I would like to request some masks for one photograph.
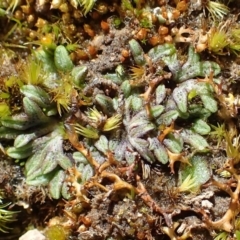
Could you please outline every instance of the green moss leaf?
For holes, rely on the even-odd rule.
[[[29,143],[24,146],[18,148],[14,147],[9,147],[7,150],[7,155],[15,159],[24,159],[30,156],[31,154],[32,156],[33,146],[32,148],[32,143]]]
[[[175,88],[172,95],[174,100],[175,101],[180,112],[185,113],[187,112],[188,93],[185,87],[186,86],[180,86],[176,88]]]
[[[95,96],[95,100],[101,107],[103,112],[109,116],[113,114],[115,112],[114,109],[113,99],[103,94],[100,94],[100,93]]]
[[[153,153],[151,152],[149,148],[149,144],[146,140],[138,138],[129,138],[129,141],[131,144],[139,153],[144,159],[151,163],[153,163],[155,160]]]
[[[179,172],[179,185],[190,175],[191,177],[195,179],[195,183],[198,187],[198,188],[203,184],[207,182],[210,178],[212,173],[208,165],[209,165],[207,159],[206,161],[206,157],[201,155],[195,155],[189,159],[189,163],[192,165],[181,164],[181,166]]]
[[[82,182],[86,182],[88,180],[94,175],[94,171],[90,164],[86,164],[88,165],[84,166],[83,171],[80,173],[82,174],[81,177]]]
[[[148,52],[148,56],[150,57],[153,62],[157,62],[161,60],[165,57],[165,60],[166,64],[169,65],[167,64],[173,64],[173,62],[171,63],[170,62],[168,58],[166,58],[166,57],[171,56],[176,54],[176,49],[173,44],[165,43],[167,44],[159,45],[153,48]]]
[[[59,199],[61,196],[61,190],[63,182],[65,178],[65,172],[62,170],[58,170],[60,171],[57,171],[51,180],[49,184],[49,192],[52,198],[55,199]]]
[[[65,170],[66,170],[70,167],[72,167],[72,163],[70,159],[65,155],[64,155],[62,147],[60,152],[59,150],[57,155],[56,153],[56,157],[53,159],[57,159],[55,160],[57,161],[59,166],[60,166]]]
[[[45,72],[50,73],[56,73],[57,71],[57,69],[54,63],[53,56],[52,54],[42,49],[35,51],[34,53],[37,59],[41,61],[43,64],[43,68]]]
[[[215,76],[220,73],[220,67],[217,63],[209,61],[200,61],[199,54],[197,54],[192,46],[190,46],[188,52],[188,59],[181,69],[173,69],[175,68],[170,69],[173,73],[174,80],[178,82],[182,82],[187,80],[193,78],[200,76],[204,77],[210,74],[212,70],[213,72],[214,77]],[[175,61],[177,61],[176,58]]]
[[[208,134],[211,130],[211,128],[206,122],[201,119],[197,119],[193,124],[192,129],[193,130],[197,133],[201,134],[199,135],[204,135]]]
[[[205,61],[201,63],[201,67],[200,76],[202,77],[209,76],[213,70],[213,75],[215,76],[219,74],[221,72],[221,68],[220,67],[216,62],[209,61]]]
[[[40,123],[44,123],[49,122],[50,118],[49,118],[46,116],[38,105],[38,104],[34,102],[34,101],[26,97],[24,97],[23,100],[23,104],[24,110],[27,115],[31,121],[32,122],[32,126],[35,126],[39,124]]]
[[[194,117],[200,118],[202,119],[206,119],[212,114],[208,109],[204,108],[205,107],[199,104],[190,104],[188,107],[188,111],[191,116]]]
[[[42,170],[38,169],[40,170],[34,174],[30,177],[26,178],[26,182],[28,185],[35,186],[47,186],[50,181],[54,175],[54,172],[49,173],[44,175],[39,174],[39,172]]]
[[[156,106],[151,107],[150,112],[153,117],[156,118],[160,117],[160,116],[164,110],[164,106],[160,105],[156,105]]]
[[[10,116],[2,118],[1,123],[3,126],[12,129],[21,130],[25,130],[35,125],[36,123],[30,120],[28,115],[24,113],[21,113],[21,114]]]
[[[108,144],[108,139],[105,137],[107,136],[101,135],[99,139],[94,145],[98,150],[104,154],[106,154],[109,149]]]
[[[78,152],[74,152],[73,155],[73,157],[76,163],[79,164],[81,163],[86,164],[88,163],[88,161],[82,153]]]
[[[201,151],[206,150],[207,146],[208,148],[209,146],[207,142],[204,137],[203,137],[197,133],[194,132],[194,131],[186,129],[185,128],[182,132],[181,130],[180,136],[183,138],[184,142],[188,143],[189,144],[197,150]]]
[[[24,146],[24,145],[29,143],[29,142],[50,132],[54,129],[54,125],[49,123],[50,124],[40,125],[40,126],[30,130],[23,134],[18,133],[20,134],[17,136],[16,137],[14,143],[14,147],[18,148]]]
[[[141,109],[143,105],[143,99],[135,95],[133,95],[130,97],[131,101],[130,105],[131,109],[134,109],[132,110],[137,111]]]
[[[18,135],[22,133],[22,131],[20,130],[13,129],[5,127],[0,127],[0,139],[15,139]]]
[[[37,86],[31,85],[23,85],[20,89],[21,93],[25,95],[28,99],[29,98],[35,102],[41,107],[46,108],[44,107],[49,107],[51,105],[51,101],[50,97],[46,91],[45,91],[41,88]]]
[[[169,125],[175,120],[178,118],[179,114],[180,113],[176,110],[171,110],[167,112],[162,114],[160,117],[161,118],[158,118],[156,122],[160,125],[161,124],[168,126]]]
[[[217,101],[212,97],[214,96],[210,95],[206,94],[207,95],[200,95],[200,97],[203,103],[205,108],[211,112],[213,113],[217,112],[218,108]]]
[[[71,71],[72,70],[74,66],[70,58],[67,50],[64,46],[60,45],[55,49],[54,54],[54,62],[58,70],[65,72]]]
[[[167,92],[165,85],[161,84],[156,88],[156,104],[161,104],[164,99],[165,99]]]
[[[83,84],[88,72],[88,70],[87,66],[81,65],[83,66],[78,66],[73,68],[71,74],[73,78],[73,82],[76,86],[81,87]]]
[[[149,137],[150,146],[149,144],[149,148],[152,152],[153,150],[154,155],[158,161],[162,163],[163,164],[165,164],[169,162],[168,154],[165,148],[158,140],[158,139],[155,138],[151,139]]]
[[[129,41],[129,46],[135,62],[136,64],[141,66],[144,65],[146,61],[145,62],[144,54],[143,50],[139,43],[134,39],[133,39]]]
[[[27,179],[31,180],[33,176],[37,177],[51,172],[59,166],[66,170],[68,168],[72,166],[71,160],[66,156],[63,153],[62,145],[63,141],[63,139],[61,135],[59,135],[56,131],[49,136],[36,139],[33,143],[34,153],[27,161],[25,165],[25,170],[27,178]]]
[[[43,160],[42,158],[41,165],[41,170],[42,174],[46,174],[52,171],[57,167],[58,163],[57,161],[58,157],[55,150],[53,149],[49,149],[48,153],[45,156]]]
[[[125,80],[121,85],[121,90],[123,91],[124,95],[126,98],[129,97],[129,96],[131,92],[131,86],[128,80]]]
[[[183,148],[183,142],[184,144],[182,137],[177,133],[170,133],[170,135],[169,133],[165,139],[164,139],[163,143],[170,151],[174,153],[178,153],[182,152]]]

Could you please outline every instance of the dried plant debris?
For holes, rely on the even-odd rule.
[[[231,1],[192,1],[182,0],[170,1],[116,0],[112,1],[80,0],[20,1],[14,0],[4,1],[0,2],[0,66],[0,229],[5,239],[16,239],[29,229],[38,229],[48,240],[57,239],[119,239],[194,239],[240,239],[239,164],[239,77],[240,26],[238,19],[239,12],[238,3]],[[23,228],[18,227],[23,219]]]

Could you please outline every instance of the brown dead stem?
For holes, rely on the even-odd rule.
[[[96,169],[95,175],[92,177],[90,181],[89,181],[85,184],[85,188],[90,188],[94,186],[98,187],[104,191],[108,192],[108,189],[104,186],[98,182],[98,178],[100,174],[101,177],[101,173],[110,166],[117,165],[117,162],[114,157],[112,153],[113,152],[108,151],[106,155],[107,156],[107,160],[101,165],[100,166],[100,167]]]
[[[69,187],[70,188],[70,192],[73,193],[77,200],[78,201],[89,203],[89,199],[86,197],[86,193],[82,186],[79,182],[79,179],[81,179],[81,174],[76,167],[73,167],[67,170],[69,174],[66,180],[66,182],[71,183]]]
[[[190,229],[188,231],[184,231],[184,233],[180,236],[179,237],[176,233],[176,229],[179,227],[180,223],[176,222],[174,222],[172,227],[163,227],[161,228],[162,232],[169,236],[171,240],[185,240],[190,238],[191,237],[192,237]]]
[[[158,139],[160,142],[164,142],[163,141],[168,134],[174,131],[174,122],[173,120],[171,124],[168,128],[167,126],[158,137]]]
[[[197,81],[200,82],[209,83],[207,84],[211,85],[217,95],[217,96],[221,96],[222,92],[222,85],[220,84],[215,83],[214,80],[214,74],[213,70],[211,70],[209,76],[205,76],[205,78],[203,79],[198,78]]]
[[[231,199],[228,210],[227,211],[221,219],[217,221],[212,221],[207,215],[203,210],[202,213],[205,219],[206,224],[210,227],[215,229],[219,229],[223,230],[227,232],[231,232],[231,231],[234,227],[234,221],[235,217],[239,214],[240,210],[239,196],[240,190],[240,175],[238,175],[235,169],[233,164],[233,160],[231,159],[226,162],[224,169],[225,170],[229,171],[237,181],[237,185],[235,190],[233,191],[230,187],[225,184],[212,180],[212,185],[214,185],[220,189],[224,191],[230,195]]]
[[[79,143],[78,136],[78,135],[75,130],[73,124],[65,124],[66,129],[68,137],[68,138],[70,142],[73,146],[76,149],[83,154],[83,155],[94,168],[97,169],[100,167],[100,164],[94,159],[89,151],[89,150],[86,149],[80,141]]]
[[[163,80],[165,79],[169,79],[171,77],[171,73],[167,74],[163,75],[165,76],[160,76],[153,79],[149,82],[149,86],[145,93],[139,95],[144,99],[145,103],[145,106],[147,114],[151,119],[151,107],[150,105],[151,95],[155,89],[158,84]]]
[[[154,211],[164,216],[166,223],[169,227],[172,226],[172,221],[171,217],[167,214],[165,210],[164,210],[155,202],[147,191],[145,187],[141,181],[139,176],[137,176],[137,182],[138,180],[137,187],[138,188],[135,188],[136,193],[139,195],[146,205],[147,205]]]
[[[131,193],[132,191],[138,194],[140,198],[144,201],[144,203],[148,206],[154,211],[164,216],[166,222],[168,226],[171,226],[172,224],[172,220],[165,210],[164,210],[155,202],[147,191],[145,187],[141,181],[139,176],[137,176],[137,187],[135,187],[131,184],[130,184],[123,180],[117,175],[116,174],[105,171],[104,171],[99,175],[103,178],[107,178],[112,181],[114,182],[113,185],[113,191],[118,191],[124,189],[128,189]]]
[[[104,191],[108,191],[108,189],[97,181],[99,175],[102,178],[107,178],[113,182],[113,190],[118,191],[124,189],[128,189],[131,193],[132,191],[138,194],[144,202],[147,205],[151,208],[156,212],[164,216],[166,222],[168,226],[172,226],[172,219],[166,213],[152,198],[147,191],[145,187],[141,181],[139,176],[137,176],[137,188],[123,180],[117,175],[109,172],[105,169],[112,165],[116,165],[116,161],[111,153],[107,153],[107,160],[104,164],[100,165],[91,155],[89,151],[83,146],[83,144],[78,141],[78,136],[75,131],[73,124],[65,124],[69,140],[75,148],[83,154],[88,161],[95,169],[95,176],[88,182],[84,186],[85,189],[94,186],[98,187]]]
[[[117,162],[113,155],[114,154],[110,151],[108,151],[106,155],[107,157],[107,161],[106,161],[99,167],[98,172],[99,173],[103,172],[104,170],[110,166],[117,165]]]
[[[110,191],[107,189],[109,188],[107,188],[103,185],[98,182],[97,181],[95,178],[91,180],[84,185],[85,188],[88,189],[95,186],[106,192]]]
[[[118,176],[116,174],[105,171],[103,171],[100,176],[103,178],[107,178],[114,182],[113,189],[113,190],[117,191],[123,189],[127,189],[131,191],[135,191],[134,187],[130,184],[124,181]]]
[[[169,166],[171,170],[171,173],[175,174],[173,173],[175,173],[174,168],[174,166],[175,162],[179,161],[183,163],[188,164],[190,165],[189,160],[186,156],[185,158],[184,155],[186,153],[173,153],[167,149],[167,151],[169,159]]]

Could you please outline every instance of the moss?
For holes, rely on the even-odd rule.
[[[68,235],[68,234],[64,228],[60,225],[56,225],[48,227],[46,231],[45,230],[45,234],[48,240],[66,240]]]

